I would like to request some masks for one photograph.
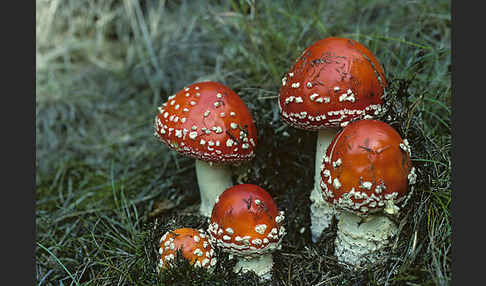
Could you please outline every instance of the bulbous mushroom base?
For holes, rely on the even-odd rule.
[[[271,272],[273,265],[273,258],[271,253],[267,254],[263,254],[259,256],[255,257],[237,257],[238,261],[234,268],[234,272],[238,272],[241,270],[243,274],[248,271],[252,271],[256,273],[259,277],[265,280],[270,280],[272,276]]]
[[[344,211],[339,213],[339,221],[337,227],[337,236],[335,242],[335,254],[339,262],[343,264],[347,264],[356,267],[362,266],[366,263],[374,263],[383,258],[387,255],[386,248],[390,245],[391,239],[397,234],[398,229],[394,222],[385,216],[378,215],[368,218],[364,221],[358,216]]]
[[[314,188],[311,192],[310,199],[311,203],[310,210],[311,229],[312,241],[316,242],[320,236],[322,232],[330,226],[332,222],[332,220],[336,213],[334,206],[330,204],[322,198],[321,191]]]

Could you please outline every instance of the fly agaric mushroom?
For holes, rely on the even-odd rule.
[[[311,206],[311,229],[313,242],[317,239],[323,230],[329,226],[335,213],[334,209],[323,201],[320,194],[320,178],[319,174],[321,161],[327,147],[339,129],[356,119],[369,118],[378,114],[383,108],[383,96],[385,91],[386,81],[384,71],[375,56],[363,45],[351,39],[330,37],[318,41],[305,49],[292,68],[282,79],[282,85],[280,89],[279,104],[282,119],[287,123],[296,128],[313,131],[318,131],[316,149],[314,187],[310,194]]]
[[[257,130],[252,117],[246,105],[236,93],[221,83],[208,81],[193,84],[188,86],[174,95],[169,97],[167,102],[161,106],[155,120],[155,135],[172,149],[196,159],[195,166],[201,199],[200,212],[203,216],[209,217],[215,198],[227,188],[233,185],[229,163],[235,164],[249,160],[254,157],[257,140]]]
[[[194,266],[208,268],[214,266],[218,260],[214,257],[214,251],[208,240],[208,236],[206,235],[205,231],[201,229],[197,230],[192,228],[180,228],[172,231],[169,231],[162,236],[159,242],[160,244],[159,253],[160,257],[157,269],[158,271],[169,266],[167,265],[176,258],[176,253],[179,248],[182,252],[183,256]]]
[[[415,169],[412,165],[410,147],[407,140],[402,138],[391,126],[384,122],[376,120],[360,120],[350,124],[340,131],[330,144],[324,157],[320,174],[322,179],[321,185],[323,199],[340,209],[335,251],[338,261],[355,266],[360,266],[366,262],[375,262],[384,255],[384,250],[388,245],[390,240],[397,232],[397,225],[384,214],[396,215],[404,207],[411,196],[416,179]]]
[[[272,252],[276,249],[280,249],[282,239],[285,234],[285,229],[283,225],[284,217],[284,212],[278,210],[276,205],[271,196],[262,188],[256,185],[250,184],[240,184],[227,189],[218,198],[213,208],[208,229],[208,233],[210,237],[210,242],[215,246],[219,247],[224,251],[239,258],[234,270],[236,272],[241,271],[245,272],[252,271],[264,279],[270,279],[273,263]]]

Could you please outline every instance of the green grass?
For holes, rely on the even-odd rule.
[[[239,94],[252,112],[259,130],[257,157],[249,163],[234,170],[237,182],[258,184],[270,192],[281,209],[285,210],[287,234],[281,251],[275,254],[274,280],[277,285],[451,285],[451,251],[451,24],[450,1],[387,1],[383,0],[293,1],[234,1],[72,1],[36,0],[36,7],[36,285],[185,285],[261,285],[253,274],[238,275],[231,272],[232,261],[224,253],[218,253],[217,272],[211,273],[191,268],[182,260],[176,260],[181,267],[158,276],[155,271],[158,237],[167,230],[180,226],[207,227],[207,222],[194,215],[199,199],[193,160],[175,154],[152,137],[152,123],[158,107],[172,94],[187,85],[199,80],[215,80],[225,83]],[[408,139],[412,147],[412,160],[417,169],[418,181],[408,210],[399,215],[400,231],[387,260],[359,271],[349,271],[337,263],[333,254],[334,227],[324,233],[316,244],[311,243],[309,231],[308,194],[313,181],[315,134],[287,126],[279,119],[277,100],[281,78],[305,47],[317,40],[329,36],[350,37],[368,46],[384,66],[390,86],[388,92],[389,110],[382,118]]]

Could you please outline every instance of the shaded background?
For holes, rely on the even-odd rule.
[[[281,252],[275,255],[274,285],[415,285],[449,285],[451,280],[450,258],[451,234],[449,205],[451,197],[450,163],[451,147],[451,28],[450,1],[351,1],[129,1],[70,1],[36,0],[36,285],[173,285],[194,277],[190,284],[258,285],[256,277],[235,275],[222,266],[233,263],[220,253],[220,272],[211,274],[182,265],[181,270],[159,277],[155,274],[157,237],[168,229],[184,225],[204,227],[206,222],[196,216],[199,200],[193,160],[174,153],[153,137],[153,120],[159,106],[171,95],[193,82],[205,80],[221,81],[239,94],[251,110],[259,130],[259,142],[256,159],[233,170],[235,182],[257,184],[269,191],[287,215],[286,227],[288,231]],[[315,133],[290,128],[279,119],[277,99],[282,76],[306,47],[319,39],[331,36],[350,37],[366,45],[380,60],[390,84],[389,94],[390,110],[382,118],[408,139],[412,147],[412,158],[418,173],[418,184],[409,206],[399,217],[400,232],[386,261],[354,272],[336,263],[333,253],[334,228],[324,233],[318,243],[311,243],[309,231],[308,197],[313,184]]]

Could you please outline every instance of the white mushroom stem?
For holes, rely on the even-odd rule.
[[[324,230],[329,227],[336,212],[333,206],[326,202],[322,197],[322,193],[320,185],[321,181],[321,169],[322,161],[326,153],[326,151],[329,145],[339,130],[336,128],[327,128],[318,131],[315,158],[314,187],[310,195],[311,204],[310,211],[311,227],[312,241],[315,242]]]
[[[211,216],[212,209],[215,203],[216,198],[225,190],[233,185],[230,165],[226,164],[220,164],[202,161],[203,160],[196,160],[195,165],[196,172],[200,195],[201,200],[200,209],[200,214],[207,217]]]
[[[261,278],[265,280],[271,280],[271,272],[273,265],[273,258],[271,253],[263,254],[259,256],[247,258],[248,257],[238,257],[238,261],[234,268],[234,272],[239,272],[240,270],[244,273],[248,271],[253,271]]]
[[[357,215],[345,211],[339,212],[339,222],[337,226],[337,236],[335,242],[335,255],[340,263],[349,265],[356,268],[362,266],[366,263],[373,263],[386,256],[386,249],[391,243],[392,238],[397,234],[398,230],[396,224],[387,217],[379,214],[370,216],[363,220]]]

